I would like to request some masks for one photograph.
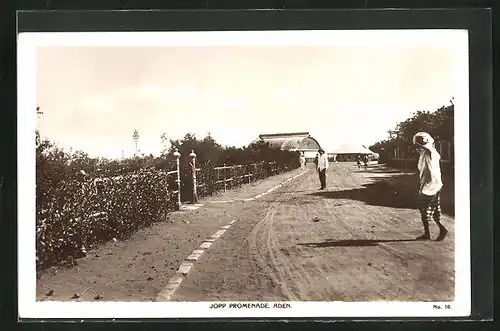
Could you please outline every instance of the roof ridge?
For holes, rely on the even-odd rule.
[[[308,132],[291,132],[287,133],[281,133],[263,134],[259,134],[259,137],[281,137],[300,136],[308,136],[311,134]]]

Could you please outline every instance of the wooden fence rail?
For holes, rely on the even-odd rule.
[[[260,179],[275,175],[279,173],[276,162],[272,161],[273,162],[261,162],[249,164],[237,165],[226,165],[209,168],[196,168],[196,191],[200,197],[201,196],[212,195],[213,192],[221,190],[226,191],[235,187],[238,187],[244,184],[248,184]]]

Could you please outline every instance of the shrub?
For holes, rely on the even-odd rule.
[[[57,263],[69,257],[76,257],[97,244],[105,242],[113,238],[124,239],[140,228],[162,219],[170,211],[174,209],[175,203],[171,193],[168,189],[166,176],[164,172],[151,169],[142,169],[137,172],[127,174],[116,180],[107,178],[99,181],[93,181],[88,179],[84,181],[72,180],[63,184],[50,199],[45,199],[43,205],[37,205],[36,235],[37,249],[37,267],[44,267]]]

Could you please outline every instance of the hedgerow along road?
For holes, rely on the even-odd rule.
[[[198,210],[174,213],[169,222],[162,222],[122,243],[111,243],[85,258],[75,267],[40,277],[37,286],[37,299],[42,300],[68,300],[72,293],[79,292],[78,300],[93,300],[97,292],[105,300],[155,300],[184,259],[202,243],[204,239],[232,220],[237,220],[195,263],[170,300],[178,301],[263,300],[365,301],[376,300],[418,301],[445,301],[454,299],[454,232],[453,205],[446,185],[443,194],[443,223],[450,231],[444,241],[414,241],[422,231],[419,212],[416,208],[416,178],[414,173],[403,173],[383,165],[373,164],[366,169],[358,169],[355,163],[331,163],[328,173],[326,190],[319,190],[318,174],[311,166],[308,171],[258,199],[248,200],[284,180],[300,173],[299,169],[201,201],[203,205]],[[55,294],[48,298],[45,293],[49,289],[55,289]],[[431,226],[431,233],[437,236],[437,229]],[[105,251],[112,251],[110,257]]]

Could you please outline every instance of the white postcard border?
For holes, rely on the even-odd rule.
[[[203,32],[154,32],[34,33],[22,33],[18,35],[18,235],[18,295],[19,317],[24,318],[210,318],[233,317],[388,317],[416,317],[469,316],[471,309],[470,239],[469,130],[468,32],[463,30],[336,30],[332,31],[257,31]],[[36,69],[36,48],[43,46],[133,46],[137,47],[154,46],[219,46],[223,45],[270,46],[302,45],[375,46],[394,47],[409,46],[452,47],[456,52],[454,67],[455,79],[455,133],[455,144],[461,147],[456,149],[455,162],[455,301],[451,302],[288,302],[291,308],[209,308],[212,302],[36,302],[35,234],[35,187]]]

